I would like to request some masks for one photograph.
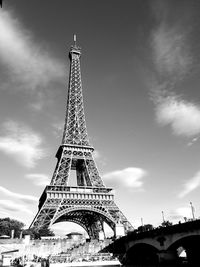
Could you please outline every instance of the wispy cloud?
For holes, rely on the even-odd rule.
[[[5,209],[6,211],[15,212],[20,212],[18,211],[22,212],[21,211],[31,214],[33,214],[33,212],[24,205],[16,203],[15,201],[9,200],[5,199],[7,200],[2,199],[1,201],[0,199],[0,205],[1,209]]]
[[[57,138],[61,138],[63,133],[64,126],[64,122],[60,122],[62,121],[54,123],[52,125],[53,129],[53,133],[56,137]]]
[[[44,151],[41,147],[42,142],[42,138],[37,134],[35,133],[30,129],[22,124],[12,121],[7,121],[3,126],[4,130],[6,134],[4,136],[0,136],[0,150],[2,151],[8,155],[13,157],[13,159],[20,163],[20,164],[29,168],[34,167],[36,163],[37,160],[41,159],[45,156],[45,152]]]
[[[200,171],[198,172],[193,176],[195,177],[193,177],[184,183],[186,184],[183,185],[183,189],[178,196],[180,198],[182,198],[193,191],[199,187],[200,187]]]
[[[157,121],[162,125],[171,125],[174,134],[176,135],[180,135],[184,136],[191,137],[198,135],[200,132],[200,107],[196,105],[193,103],[185,101],[175,96],[170,96],[165,98],[164,98],[158,103],[157,104],[156,109],[156,113]]]
[[[152,11],[155,21],[155,27],[153,28],[151,37],[152,43],[151,43],[153,54],[153,59],[155,66],[157,72],[161,75],[168,79],[177,81],[187,74],[190,70],[191,66],[193,62],[193,57],[190,42],[190,33],[191,29],[188,24],[188,20],[189,16],[185,17],[183,16],[181,20],[177,20],[177,11],[173,2],[160,0],[156,0],[151,2]],[[182,14],[187,14],[187,10],[185,6],[183,7],[179,6],[179,11],[181,7]],[[190,10],[190,14],[192,14],[192,10]]]
[[[1,219],[3,217],[10,217],[10,214],[6,211],[0,210],[0,215]]]
[[[193,145],[196,141],[197,143],[197,141],[199,138],[199,136],[194,138],[187,144],[188,147]]]
[[[113,171],[103,175],[103,179],[110,181],[117,186],[121,186],[126,187],[131,189],[135,188],[136,189],[141,189],[143,186],[143,179],[147,174],[148,173],[144,170],[140,168],[129,167],[122,170]]]
[[[96,162],[99,167],[102,167],[107,165],[107,160],[105,156],[100,151],[95,149],[93,153],[93,158],[94,158]]]
[[[31,202],[36,202],[39,200],[35,197],[30,195],[26,195],[18,193],[13,192],[9,190],[4,187],[0,186],[0,190],[1,194],[5,194],[3,195],[18,199],[19,200],[25,201],[26,203],[28,202],[33,203]]]
[[[38,174],[34,173],[36,174],[27,174],[25,177],[30,180],[33,181],[34,184],[38,186],[45,186],[49,184],[50,182],[49,177],[47,175],[43,174]]]
[[[101,155],[99,151],[98,150],[94,150],[93,155],[94,159],[96,160],[101,158]]]
[[[170,125],[174,134],[178,136],[195,137],[200,133],[200,106],[190,101],[185,100],[183,96],[181,98],[176,92],[176,85],[182,80],[186,78],[193,68],[194,61],[194,57],[191,44],[190,35],[191,27],[188,27],[188,22],[184,17],[180,20],[172,19],[178,15],[173,11],[173,7],[170,2],[162,1],[153,1],[154,6],[153,9],[153,14],[156,20],[156,25],[152,32],[151,39],[152,57],[155,69],[154,82],[153,81],[151,90],[155,106],[156,118],[161,125]],[[186,12],[185,6],[182,11]]]
[[[175,25],[173,27],[169,26],[165,20],[154,30],[152,37],[152,43],[154,59],[156,70],[162,75],[166,76],[170,76],[170,79],[176,79],[176,80],[181,78],[188,73],[192,63],[192,57],[190,51],[189,46],[186,41],[188,41],[186,32],[179,27]]]
[[[47,47],[43,47],[35,41],[32,35],[12,13],[7,11],[2,10],[0,17],[0,63],[6,65],[9,71],[9,79],[5,82],[10,88],[10,85],[15,85],[15,89],[17,87],[26,90],[34,90],[40,87],[42,88],[46,86],[51,82],[60,81],[65,75],[65,69],[63,64],[49,53]]]

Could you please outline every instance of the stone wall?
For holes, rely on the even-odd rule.
[[[80,239],[79,241],[77,240],[69,239],[63,238],[65,239],[36,240],[28,240],[28,241],[24,239],[0,239],[0,253],[7,251],[18,250],[20,250],[18,252],[14,252],[16,258],[25,255],[27,255],[30,259],[34,256],[32,255],[36,255],[39,257],[46,257],[51,254],[55,255],[56,254],[63,252],[67,252],[68,249],[75,246],[80,243]]]

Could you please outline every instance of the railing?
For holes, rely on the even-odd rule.
[[[64,192],[62,191],[73,192],[84,192],[88,193],[86,192],[103,193],[107,193],[113,190],[111,189],[113,188],[97,187],[81,186],[59,186],[61,185],[57,186],[49,185],[47,187],[46,185],[46,190],[49,191],[59,191]]]
[[[67,192],[57,191],[59,192],[52,191],[48,191],[47,194],[47,198],[54,198],[58,199],[62,198],[69,199],[77,199],[82,200],[80,199],[95,200],[103,200],[112,201],[114,198],[115,197],[111,194],[105,194],[89,192]]]

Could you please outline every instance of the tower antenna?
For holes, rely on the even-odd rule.
[[[75,33],[73,37],[74,39],[74,46],[76,46],[76,35]]]

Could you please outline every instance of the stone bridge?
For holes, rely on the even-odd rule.
[[[162,264],[177,264],[181,263],[181,259],[179,256],[181,252],[185,251],[186,255],[185,261],[192,266],[200,266],[200,220],[196,220],[188,222],[179,224],[166,227],[162,227],[158,228],[148,231],[138,233],[135,231],[129,232],[127,235],[116,240],[109,246],[104,249],[104,250],[112,253],[118,256],[121,262],[126,265],[127,264],[133,266],[139,264],[147,265]]]

